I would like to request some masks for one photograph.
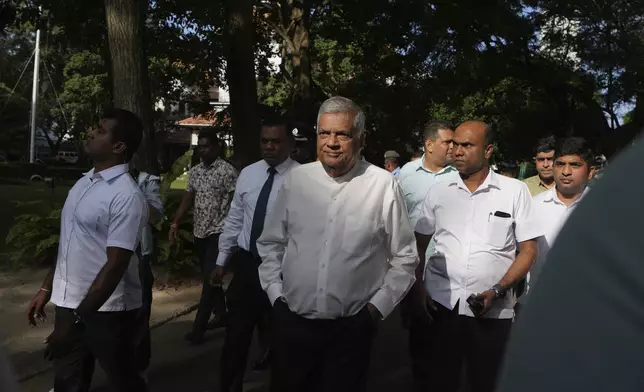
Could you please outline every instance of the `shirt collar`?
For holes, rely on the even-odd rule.
[[[455,185],[462,189],[466,190],[471,193],[476,193],[482,191],[491,187],[494,187],[501,190],[499,179],[499,175],[494,172],[493,170],[489,169],[488,175],[484,181],[474,192],[470,192],[460,175],[454,176],[454,180],[450,182],[450,186]]]
[[[421,170],[432,174],[438,175],[450,172],[456,170],[453,166],[449,165],[436,172],[432,172],[432,171],[424,167],[425,155],[423,153],[422,157],[417,160],[417,166],[415,170],[417,171]]]
[[[202,160],[200,163],[205,169],[209,169],[214,167],[219,164],[222,159],[219,157],[218,156],[210,165],[206,165]]]
[[[293,163],[294,161],[289,157],[283,162],[275,167],[277,173],[281,175],[285,173],[290,167]],[[269,166],[267,162],[264,160],[262,160],[266,169],[267,171],[269,167]]]
[[[101,171],[96,173],[94,168],[83,174],[90,179],[102,178],[105,181],[109,181],[129,171],[129,164],[120,164]]]
[[[565,204],[557,197],[556,188],[557,187],[554,187],[546,191],[546,195],[543,200],[545,202],[553,203],[565,206]],[[586,186],[580,197],[576,200],[569,206],[567,207],[571,207],[574,206],[579,202],[586,196],[589,189],[589,188],[590,187]]]
[[[321,162],[317,160],[317,163],[322,171],[323,171],[325,176],[331,181],[337,183],[343,183],[349,181],[356,176],[360,169],[370,165],[372,165],[365,160],[357,160],[353,167],[349,171],[343,175],[338,177],[332,177],[328,175],[328,174],[324,169]]]

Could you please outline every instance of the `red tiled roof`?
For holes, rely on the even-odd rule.
[[[204,113],[194,116],[178,121],[176,125],[183,126],[198,126],[211,127],[217,125],[224,126],[229,125],[230,117],[225,113],[222,115],[218,109],[212,109]]]

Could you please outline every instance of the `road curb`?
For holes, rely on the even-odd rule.
[[[157,321],[155,320],[150,326],[150,330],[153,330],[177,318],[181,317],[195,311],[200,303],[196,302],[180,310],[176,311],[169,316]],[[21,383],[43,374],[51,370],[54,366],[50,365],[43,368],[29,372],[23,375],[18,378],[18,382]]]

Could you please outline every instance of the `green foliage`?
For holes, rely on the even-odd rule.
[[[98,122],[102,110],[109,102],[109,92],[107,71],[102,57],[95,53],[85,51],[72,54],[65,66],[63,73],[65,77],[64,89],[60,96],[62,104],[62,110],[66,113],[70,132],[77,140],[82,139],[85,131]],[[60,113],[60,109],[51,109],[55,113]]]
[[[177,272],[189,269],[197,269],[198,264],[194,252],[194,239],[192,233],[192,214],[186,214],[180,223],[178,238],[174,245],[170,243],[168,236],[173,217],[178,209],[184,192],[181,190],[175,190],[171,188],[172,183],[185,173],[190,164],[192,156],[192,150],[189,150],[181,157],[174,162],[169,171],[163,178],[160,187],[161,197],[164,203],[165,216],[155,227],[155,244],[157,252],[157,263],[170,272]]]
[[[13,248],[11,258],[13,267],[47,265],[55,261],[59,241],[60,223],[62,207],[53,203],[37,200],[39,201],[21,202],[16,202],[16,208],[33,210],[35,208],[45,206],[49,204],[50,211],[44,214],[30,213],[25,213],[20,215],[15,218],[14,223],[7,236],[5,242]]]

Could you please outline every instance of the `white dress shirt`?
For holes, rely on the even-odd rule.
[[[319,162],[303,165],[291,171],[285,180],[263,232],[256,245],[263,262],[259,269],[260,281],[271,302],[283,296],[292,311],[306,318],[319,319],[335,319],[355,315],[370,301],[385,318],[402,299],[415,280],[414,273],[418,260],[414,235],[407,215],[403,196],[396,179],[388,172],[364,161],[359,161],[346,175],[335,178],[330,177]]]
[[[474,316],[466,301],[470,295],[484,292],[500,281],[516,258],[517,243],[536,238],[541,235],[541,229],[535,224],[530,194],[526,185],[520,181],[499,175],[490,170],[486,179],[475,192],[470,192],[458,173],[450,174],[448,179],[431,187],[423,206],[423,217],[417,222],[416,231],[426,235],[434,235],[436,242],[435,250],[427,263],[425,274],[425,285],[432,298],[451,310],[459,303],[458,314]],[[498,299],[484,317],[492,318],[513,318],[515,299],[508,293],[505,298]]]
[[[141,284],[139,278],[138,261],[135,250],[139,243],[142,231],[148,220],[148,205],[137,184],[128,173],[128,164],[123,164],[95,173],[93,169],[82,177],[69,192],[62,213],[60,239],[51,300],[55,305],[66,308],[76,309],[85,297],[91,285],[107,261],[107,247],[115,247],[133,251],[132,258],[125,274],[113,293],[98,311],[122,311],[139,308],[142,300]]]
[[[225,219],[223,231],[219,239],[219,254],[217,258],[217,265],[226,266],[230,258],[238,247],[250,252],[250,240],[252,223],[257,202],[261,190],[269,176],[268,170],[269,166],[265,160],[261,160],[244,168],[238,177],[232,202],[228,214]],[[289,157],[286,161],[275,167],[276,171],[267,206],[266,217],[270,214],[279,190],[287,173],[293,168],[301,165]]]
[[[522,303],[528,298],[527,294],[533,287],[536,282],[546,260],[549,252],[553,245],[561,229],[579,203],[586,195],[588,191],[588,186],[579,198],[568,207],[558,199],[555,188],[543,192],[533,197],[532,203],[536,218],[543,232],[542,236],[538,238],[538,255],[530,271],[525,294],[519,299]]]

